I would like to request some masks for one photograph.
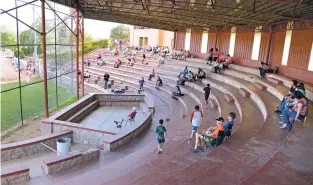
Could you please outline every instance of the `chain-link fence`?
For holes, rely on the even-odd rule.
[[[42,10],[41,1],[37,0],[6,0],[6,3],[1,3],[1,49],[0,53],[1,67],[1,120],[2,130],[23,123],[28,120],[44,115],[44,82],[42,40]],[[69,8],[46,0],[45,5],[45,21],[46,43],[47,92],[48,98],[48,107],[50,112],[75,99],[76,91],[76,54],[75,14],[75,10]]]

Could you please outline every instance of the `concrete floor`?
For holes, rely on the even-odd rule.
[[[117,133],[127,132],[131,130],[136,126],[139,124],[141,124],[144,119],[148,116],[147,112],[143,109],[137,107],[137,114],[135,118],[135,122],[130,122],[126,123],[126,121],[123,122],[122,127],[123,128],[117,128],[115,123],[113,122],[116,121],[120,121],[122,117],[123,118],[127,117],[131,111],[132,107],[110,107],[102,106],[100,107],[94,111],[83,120],[79,123],[84,125],[85,127],[89,128]]]
[[[1,168],[11,167],[16,166],[26,166],[30,168],[30,177],[32,178],[40,176],[44,175],[43,174],[43,172],[41,168],[42,161],[49,158],[58,155],[54,152],[53,151],[49,152],[46,152],[37,154],[14,160],[6,161],[1,162]],[[88,145],[72,143],[71,150],[72,151],[76,150],[82,152],[87,150],[90,148],[92,148],[92,146]]]

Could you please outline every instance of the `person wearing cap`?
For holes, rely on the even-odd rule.
[[[135,118],[137,112],[136,111],[136,107],[133,107],[131,112],[127,117],[123,118],[119,121],[114,121],[114,122],[119,129],[121,127],[124,120],[130,120]]]
[[[202,132],[202,134],[196,133],[196,139],[194,148],[191,149],[192,152],[198,152],[198,146],[200,145],[201,141],[201,140],[205,140],[206,142],[215,143],[218,135],[219,131],[224,131],[224,127],[223,125],[224,119],[221,117],[220,117],[216,119],[216,126],[214,127],[210,127]]]
[[[196,104],[195,109],[190,115],[190,120],[192,124],[192,130],[189,140],[188,138],[188,143],[190,143],[194,135],[194,134],[197,130],[202,121],[203,115],[202,111],[200,111],[200,107],[197,105]]]

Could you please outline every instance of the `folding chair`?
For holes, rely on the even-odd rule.
[[[131,118],[127,120],[126,119],[125,126],[128,122],[133,123],[135,122],[135,119],[137,112],[136,112],[133,117],[134,118]]]
[[[225,135],[224,131],[221,131],[221,129],[218,133],[218,134],[217,138],[207,142],[205,138],[204,137],[204,142],[205,142],[204,146],[201,147],[203,152],[204,148],[212,150],[214,148],[218,147],[223,142]]]

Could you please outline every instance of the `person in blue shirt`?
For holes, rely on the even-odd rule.
[[[188,74],[188,70],[189,71],[187,66],[186,65],[183,72],[186,76]]]
[[[142,90],[143,90],[144,81],[145,83],[143,76],[141,80],[139,80],[139,89]]]
[[[234,123],[234,119],[236,118],[236,114],[234,112],[230,112],[228,117],[228,121],[223,124],[224,128],[224,132],[226,136],[229,131],[229,125],[233,125]]]

